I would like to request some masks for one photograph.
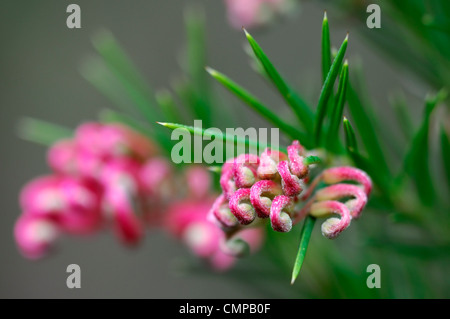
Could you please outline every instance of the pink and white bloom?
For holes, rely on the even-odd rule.
[[[322,224],[322,232],[325,237],[334,238],[349,226],[352,218],[358,218],[367,203],[372,187],[372,182],[365,172],[352,167],[337,167],[324,170],[308,187],[310,169],[305,160],[306,152],[298,141],[294,141],[291,145],[287,147],[287,154],[267,149],[263,152],[259,158],[255,155],[245,154],[229,160],[224,164],[220,181],[223,192],[216,200],[209,212],[209,219],[219,226],[228,234],[232,234],[249,226],[255,226],[265,219],[269,218],[273,230],[281,232],[289,232],[293,226],[309,214],[315,217],[329,217],[337,214],[340,218],[330,217]],[[331,185],[315,191],[320,182]],[[345,183],[346,181],[355,182],[359,185]],[[301,208],[301,200],[307,202]]]
[[[60,233],[59,227],[55,221],[48,217],[40,217],[29,214],[24,214],[17,220],[14,230],[14,236],[21,253],[26,257],[30,259],[37,259],[46,255],[53,246]]]
[[[33,225],[40,221],[39,225],[45,222],[55,226],[59,233],[80,234],[88,234],[98,230],[103,226],[111,222],[118,237],[126,244],[136,244],[143,237],[145,225],[151,220],[152,211],[160,207],[164,196],[166,200],[171,190],[167,185],[171,182],[171,168],[166,160],[156,157],[156,147],[144,136],[124,126],[117,124],[105,124],[90,122],[78,126],[73,138],[59,141],[50,148],[47,155],[48,162],[55,174],[36,179],[24,187],[20,199],[24,218],[33,217]],[[19,246],[24,247],[23,243],[18,241]]]
[[[19,197],[24,214],[53,219],[59,226],[64,231],[75,234],[86,234],[98,229],[101,222],[101,188],[93,182],[87,180],[61,176],[45,176],[36,179],[26,186]]]
[[[238,28],[244,27],[247,28],[261,27],[269,23],[278,16],[288,13],[294,8],[294,3],[290,0],[225,0],[225,2],[227,9],[228,20],[233,27]]]
[[[309,214],[316,217],[328,217],[334,214],[340,215],[340,218],[330,217],[322,225],[322,234],[326,237],[331,239],[335,238],[350,225],[351,220],[359,218],[362,211],[367,203],[372,187],[372,182],[369,176],[363,171],[356,168],[343,166],[332,168],[323,171],[311,184],[307,192],[303,195],[303,199],[310,198],[299,214],[300,218]],[[318,190],[312,195],[319,183],[334,184]],[[341,183],[347,181],[357,182],[360,185]]]

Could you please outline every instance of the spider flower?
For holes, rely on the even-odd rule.
[[[293,226],[309,214],[315,217],[329,217],[333,215],[340,216],[328,218],[322,225],[322,234],[328,238],[335,238],[350,225],[352,219],[359,217],[367,202],[372,186],[372,182],[365,172],[352,167],[338,167],[327,169],[320,173],[308,187],[310,167],[305,160],[306,151],[298,141],[293,141],[291,145],[287,147],[287,154],[269,149],[265,150],[260,156],[245,154],[229,160],[223,166],[220,180],[223,193],[216,199],[209,212],[209,219],[219,226],[228,234],[232,234],[241,229],[259,225],[266,219],[270,220],[270,224],[275,231],[282,232],[289,232]],[[318,189],[320,183],[329,184],[326,188]],[[352,182],[357,184],[349,184],[344,182]]]
[[[294,141],[287,149],[288,155],[268,148],[259,156],[248,154],[243,154],[225,163],[222,170],[221,183],[223,194],[218,197],[211,209],[210,216],[224,229],[228,231],[241,225],[250,225],[257,220],[270,217],[274,229],[287,231],[288,227],[281,227],[281,223],[287,223],[285,215],[288,209],[290,215],[294,218],[294,210],[290,209],[298,200],[298,196],[303,191],[309,168],[303,163],[305,151],[298,141]],[[277,205],[283,200],[283,205]]]
[[[372,182],[369,176],[363,171],[356,168],[343,166],[345,167],[337,167],[324,170],[312,183],[310,187],[303,197],[305,199],[311,198],[302,209],[299,216],[304,216],[307,214],[317,217],[325,217],[336,214],[341,218],[330,217],[322,225],[322,234],[326,237],[332,239],[336,237],[350,225],[351,220],[359,218],[362,211],[366,204],[372,188]],[[334,184],[318,190],[312,195],[313,192],[320,182],[327,184]],[[351,181],[359,185],[341,183],[345,181]]]
[[[235,263],[237,258],[248,252],[254,252],[261,246],[264,236],[263,229],[246,229],[233,235],[232,237],[227,237],[220,227],[208,218],[208,213],[215,199],[210,194],[205,192],[209,187],[211,183],[209,173],[205,168],[198,166],[192,166],[185,173],[185,178],[188,194],[187,198],[171,204],[167,209],[166,220],[166,226],[169,232],[184,243],[191,251],[195,255],[206,261],[210,266],[216,270],[221,271],[227,270]]]
[[[289,13],[294,6],[294,2],[291,0],[225,0],[227,11],[228,19],[231,25],[236,28],[242,28],[240,27],[250,28],[261,27],[268,24],[278,16]]]
[[[17,223],[15,234],[17,243],[24,255],[34,257],[42,256],[58,236],[42,236],[39,234],[89,234],[111,224],[118,238],[125,244],[137,244],[143,236],[146,224],[160,218],[153,218],[163,201],[167,201],[172,189],[171,168],[167,160],[157,157],[156,147],[147,138],[124,126],[116,124],[104,124],[91,122],[80,125],[76,130],[73,138],[59,141],[48,150],[48,164],[55,174],[35,179],[23,188],[20,198],[21,207],[24,212]],[[43,232],[42,229],[51,229],[56,231]]]

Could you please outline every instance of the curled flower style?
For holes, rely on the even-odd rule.
[[[340,218],[331,217],[322,224],[322,234],[328,238],[335,238],[350,225],[351,219],[359,217],[366,204],[372,188],[372,183],[370,178],[364,171],[351,167],[336,167],[325,170],[312,182],[310,187],[303,197],[304,200],[311,197],[298,215],[303,216],[310,214],[315,217],[327,217],[333,214],[338,214]],[[316,191],[312,198],[311,195],[320,182],[328,184],[334,184]],[[359,185],[340,183],[346,181],[357,182]]]
[[[220,271],[228,269],[236,262],[236,258],[258,249],[261,245],[264,235],[263,229],[244,229],[228,237],[208,215],[213,211],[217,211],[218,218],[223,218],[223,221],[231,225],[234,221],[226,221],[226,218],[233,218],[236,223],[237,221],[228,208],[228,214],[220,212],[222,203],[226,196],[222,194],[216,201],[210,194],[206,194],[198,191],[204,189],[198,185],[199,181],[203,184],[210,185],[210,177],[205,168],[197,166],[189,169],[185,173],[185,178],[190,196],[186,199],[181,200],[170,204],[167,210],[165,222],[166,227],[175,237],[179,239],[188,246],[193,254],[203,259],[213,268]],[[216,208],[211,210],[211,205]]]
[[[223,167],[220,181],[223,193],[216,201],[211,210],[210,214],[224,230],[231,231],[240,225],[250,225],[257,219],[270,218],[275,231],[289,231],[292,226],[291,217],[295,217],[295,212],[293,208],[304,187],[304,180],[308,177],[309,168],[304,162],[305,151],[298,141],[294,141],[287,149],[287,154],[267,148],[261,155],[243,154],[226,162]],[[230,212],[235,218],[231,218]]]
[[[284,195],[280,195],[275,198],[272,203],[270,215],[270,219],[272,227],[275,231],[284,232],[289,232],[292,228],[292,217],[294,213],[294,203],[292,198]]]
[[[209,213],[209,218],[221,227],[230,237],[237,232],[247,227],[258,226],[260,220],[269,219],[273,230],[280,232],[289,232],[293,226],[309,214],[315,217],[328,217],[334,214],[341,218],[332,217],[327,219],[322,226],[322,234],[328,238],[335,238],[350,225],[352,219],[359,217],[367,202],[372,186],[372,182],[365,172],[352,167],[339,167],[327,169],[318,175],[307,189],[303,192],[309,181],[309,173],[310,169],[305,160],[306,152],[302,145],[298,141],[294,141],[287,148],[287,154],[267,148],[260,156],[245,154],[229,160],[225,164],[222,169],[221,182],[223,193],[216,199]],[[234,250],[244,250],[244,246],[238,241],[231,241]],[[332,185],[316,190],[320,182]],[[353,182],[360,185],[342,183],[346,181]],[[301,200],[306,202],[301,208]]]

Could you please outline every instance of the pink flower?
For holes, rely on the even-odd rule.
[[[327,217],[333,214],[340,214],[340,219],[332,217],[326,220],[322,225],[322,234],[326,237],[331,238],[335,238],[350,225],[351,219],[359,217],[366,204],[372,188],[372,183],[370,178],[364,171],[351,167],[335,167],[323,171],[311,184],[308,190],[303,197],[303,199],[311,198],[303,208],[299,214],[301,218],[308,214],[317,217]],[[323,182],[327,184],[338,183],[321,189],[312,194],[319,182]],[[344,181],[351,181],[360,184],[360,186],[342,183]],[[338,200],[345,201],[344,204]]]
[[[210,212],[210,217],[225,230],[230,231],[238,226],[234,219],[230,217],[230,211],[240,225],[249,225],[259,218],[271,218],[273,228],[278,231],[289,231],[293,225],[291,219],[295,214],[293,206],[297,201],[297,197],[302,191],[309,172],[308,166],[304,164],[304,149],[297,140],[287,147],[288,155],[267,148],[260,157],[250,154],[244,154],[229,160],[224,164],[220,181],[223,191],[223,195],[217,199]],[[286,208],[290,214],[286,215]]]
[[[101,223],[100,204],[101,188],[94,183],[87,180],[78,179],[70,177],[56,176],[46,176],[37,179],[28,184],[23,190],[20,197],[21,206],[25,214],[53,219],[64,231],[76,234],[82,234],[89,233],[97,229]]]
[[[30,216],[39,220],[53,223],[60,233],[85,234],[98,230],[108,218],[112,223],[118,237],[126,244],[136,244],[142,238],[146,224],[155,221],[154,211],[160,210],[162,201],[167,200],[173,191],[168,185],[172,184],[171,168],[166,159],[155,158],[156,148],[146,137],[124,126],[116,124],[104,124],[91,122],[80,125],[77,129],[74,138],[59,141],[50,148],[47,156],[49,165],[56,174],[36,179],[27,185],[22,192],[20,200],[24,216]]]
[[[14,230],[14,235],[18,246],[22,254],[26,257],[32,259],[37,259],[42,257],[47,254],[52,247],[60,232],[57,223],[48,217],[40,217],[30,214],[24,214],[17,220]]]
[[[246,27],[244,28],[260,27],[268,23],[278,15],[284,13],[290,9],[291,1],[289,0],[224,0],[227,8],[228,19],[231,25],[236,28]]]
[[[75,140],[79,148],[87,150],[101,158],[106,159],[112,157],[119,157],[123,156],[132,157],[136,157],[139,159],[147,158],[151,156],[155,153],[155,148],[148,140],[139,134],[119,124],[108,124],[106,125],[93,122],[89,122],[78,127],[75,134]]]
[[[211,180],[210,173],[204,167],[200,166],[190,166],[185,173],[187,184],[187,188],[189,192],[189,197],[199,199],[205,198],[210,195]]]
[[[281,232],[289,232],[293,226],[309,214],[315,217],[328,217],[335,214],[341,218],[328,218],[322,225],[322,232],[325,237],[334,238],[349,226],[352,219],[359,217],[366,204],[373,184],[367,174],[358,169],[350,167],[337,167],[324,170],[311,184],[303,195],[302,194],[309,180],[309,167],[305,163],[305,151],[298,141],[294,141],[291,145],[287,147],[287,155],[267,148],[258,159],[257,155],[244,154],[229,160],[224,164],[220,181],[223,192],[216,200],[209,211],[208,218],[223,229],[226,234],[233,234],[248,225],[257,226],[265,219],[269,218],[273,230]],[[319,190],[312,196],[319,183],[334,184]],[[302,208],[298,207],[301,200],[309,200]],[[345,181],[357,182],[359,185],[346,184]],[[241,244],[237,241],[236,248]]]
[[[200,200],[184,200],[170,205],[167,212],[166,226],[170,233],[187,245],[194,254],[204,259],[212,267],[217,270],[222,271],[231,267],[236,261],[236,257],[242,255],[243,251],[249,251],[253,252],[260,248],[264,237],[264,229],[246,229],[239,232],[227,239],[225,232],[215,224],[208,219],[208,215],[213,199]]]

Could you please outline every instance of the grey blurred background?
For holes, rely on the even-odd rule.
[[[180,73],[179,58],[185,43],[183,12],[187,5],[195,2],[205,8],[208,31],[209,65],[237,80],[274,108],[283,113],[282,100],[249,68],[247,55],[242,50],[245,39],[241,31],[232,29],[227,23],[223,1],[217,0],[192,1],[182,0],[139,0],[121,1],[117,0],[73,1],[49,0],[36,1],[18,0],[2,0],[0,6],[0,146],[0,199],[1,206],[0,225],[0,298],[78,298],[123,297],[146,298],[257,298],[263,296],[254,291],[246,290],[226,280],[221,276],[182,276],[175,269],[180,260],[189,257],[189,252],[181,245],[161,232],[149,232],[145,241],[138,249],[129,250],[121,246],[108,231],[89,238],[64,238],[59,244],[59,253],[40,261],[32,262],[21,257],[16,248],[12,235],[14,222],[20,213],[17,197],[21,187],[35,176],[49,172],[45,160],[45,147],[18,139],[16,127],[20,117],[29,116],[54,122],[73,128],[82,121],[96,119],[100,110],[112,105],[79,75],[80,62],[94,52],[90,38],[101,26],[112,31],[154,88],[166,87]],[[269,29],[252,33],[286,78],[297,85],[300,92],[314,105],[320,90],[320,30],[326,2],[302,2],[300,10],[293,18],[281,22]],[[339,46],[346,32],[350,31],[349,61],[362,61],[379,116],[389,121],[387,105],[388,97],[392,91],[403,88],[414,91],[417,97],[409,97],[412,108],[417,115],[426,89],[371,50],[357,34],[358,24],[337,22],[329,9],[328,13],[333,43]],[[82,288],[70,290],[66,286],[66,266],[72,263],[80,264],[82,273]],[[71,2],[81,5],[82,29],[67,29],[66,24],[66,8]],[[221,88],[215,88],[236,111],[241,105]],[[253,120],[254,114],[246,111],[237,118],[239,126]]]

